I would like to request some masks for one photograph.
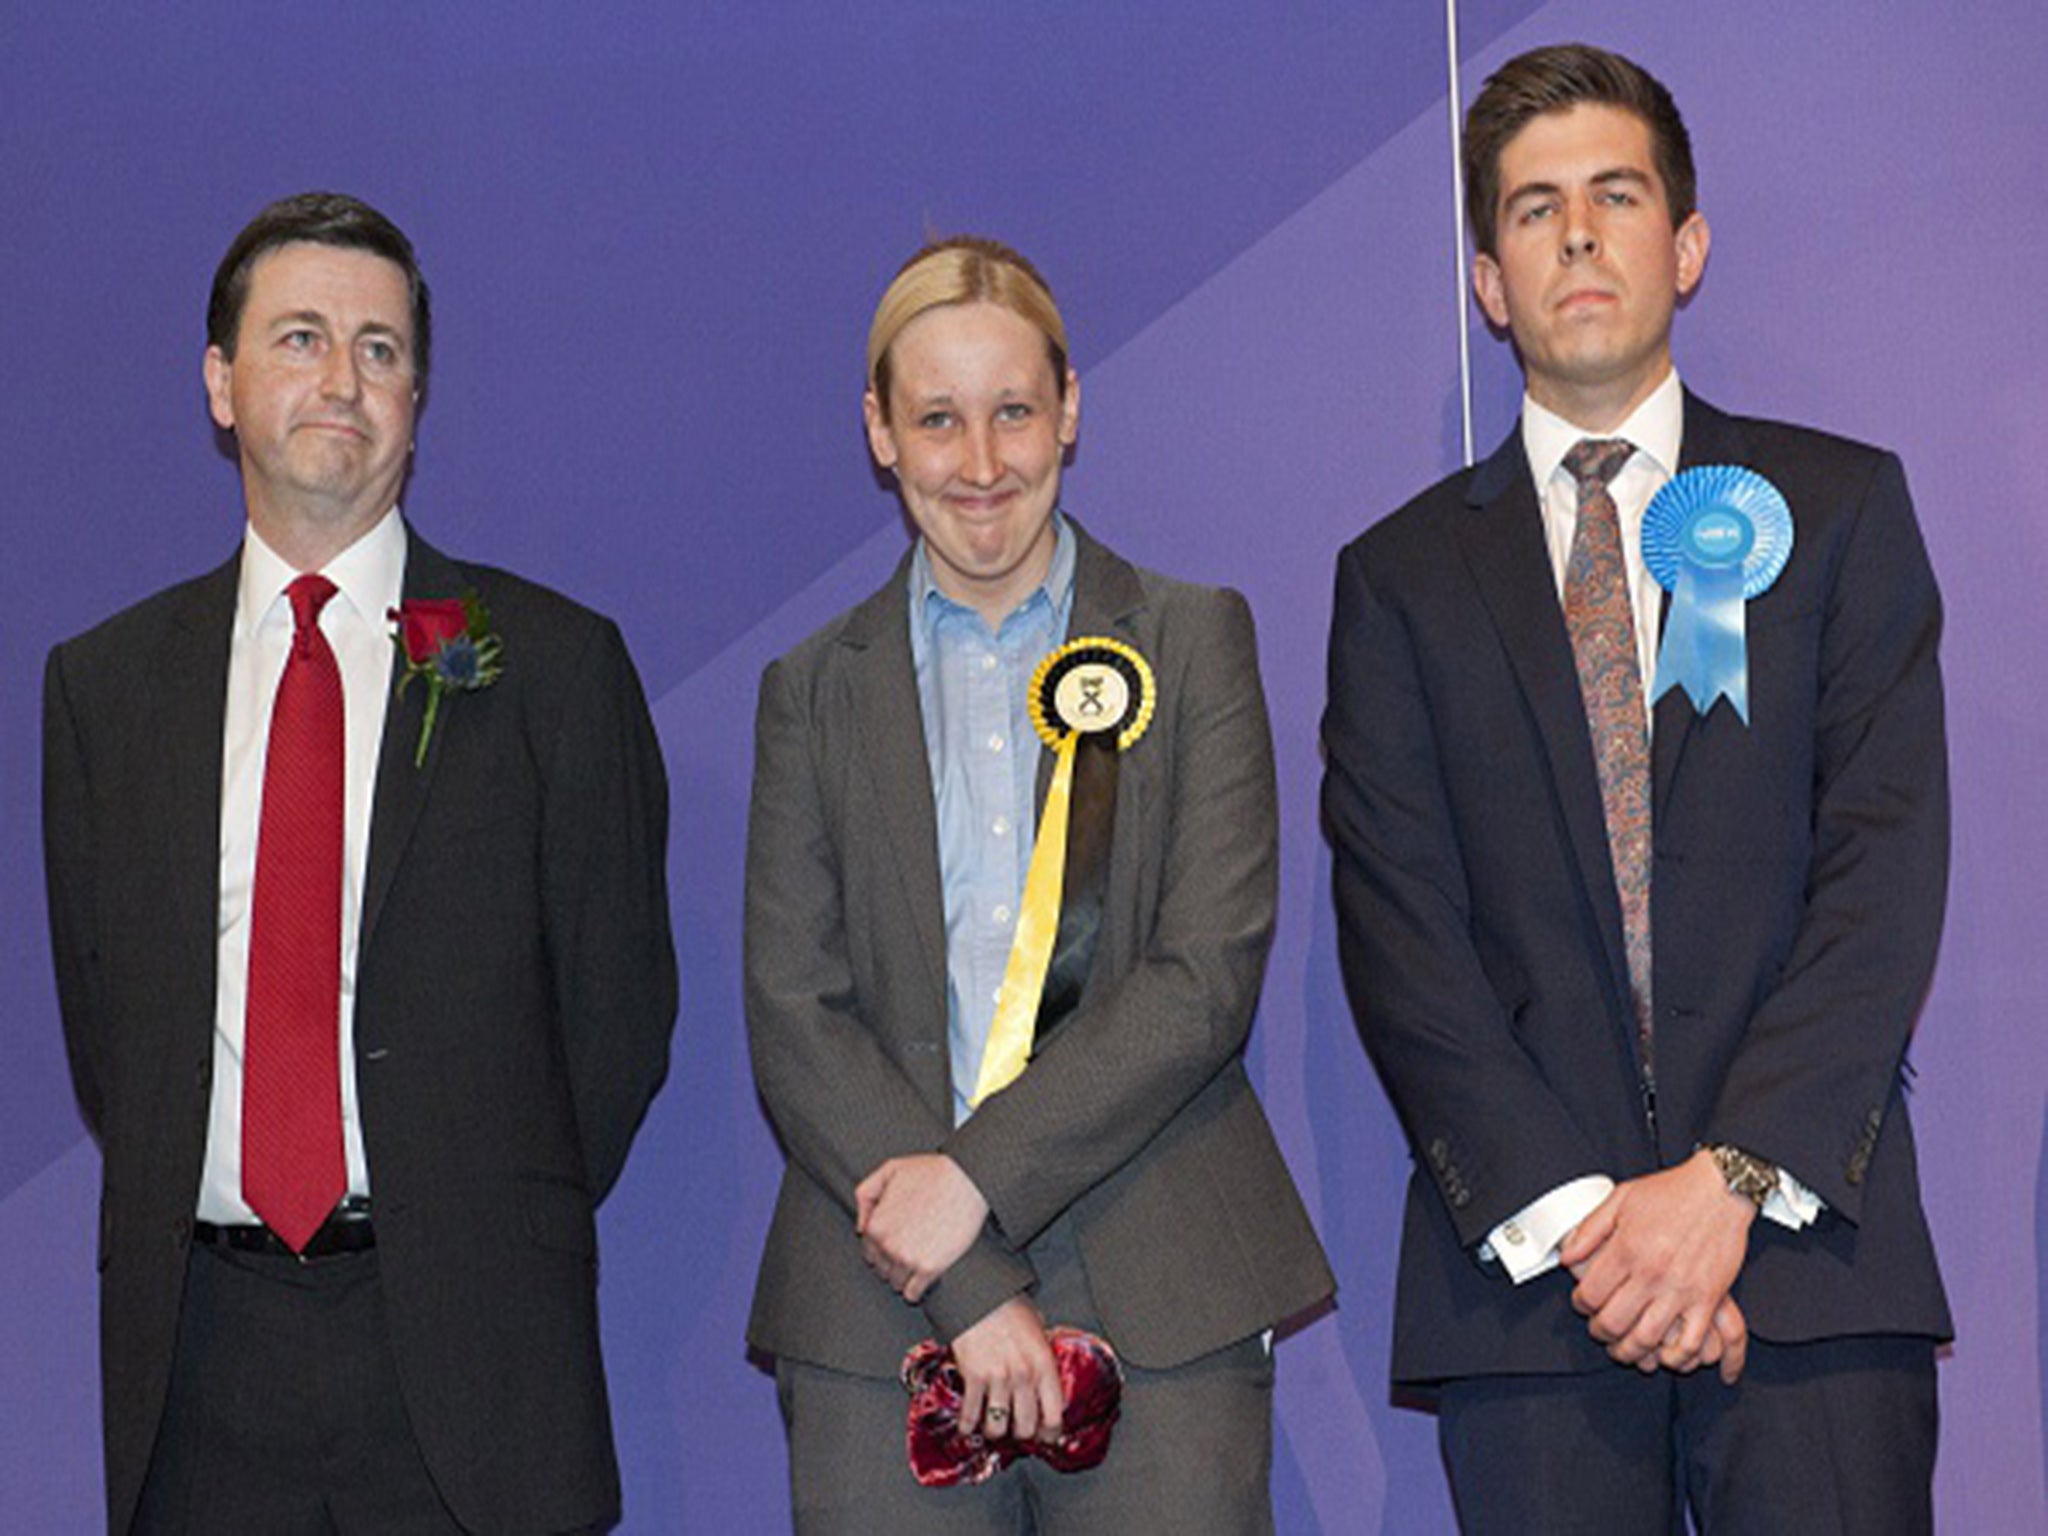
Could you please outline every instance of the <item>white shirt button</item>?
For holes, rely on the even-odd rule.
[[[1007,817],[999,815],[992,820],[990,827],[991,833],[998,838],[1008,837],[1011,825]]]
[[[998,658],[993,654],[983,654],[981,659],[983,671],[992,671],[998,666]]]
[[[989,750],[993,753],[998,753],[1002,751],[1005,745],[1005,738],[1000,732],[990,733],[987,743]]]
[[[992,911],[991,916],[994,922],[999,925],[1007,925],[1012,918],[1012,909],[1007,905],[998,905]]]

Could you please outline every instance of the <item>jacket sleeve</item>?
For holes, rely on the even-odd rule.
[[[1477,1246],[1497,1224],[1575,1178],[1608,1170],[1515,1034],[1510,1002],[1494,987],[1473,939],[1472,903],[1417,647],[1422,644],[1406,611],[1374,587],[1364,551],[1354,543],[1339,560],[1330,647],[1322,808],[1331,847],[1340,959],[1353,1010],[1423,1169],[1435,1185],[1463,1244]]]
[[[616,627],[607,621],[595,626],[574,664],[548,746],[546,806],[541,849],[549,943],[567,1064],[593,1197],[600,1200],[616,1181],[646,1108],[665,1077],[677,1006],[677,977],[667,898],[668,797],[663,759],[637,675]]]
[[[1754,1014],[1721,1088],[1705,1139],[1734,1144],[1779,1163],[1852,1223],[1861,1210],[1862,1178],[1895,1091],[1901,1059],[1932,972],[1946,897],[1949,816],[1943,697],[1938,661],[1940,600],[1897,457],[1879,457],[1857,505],[1824,607],[1814,746],[1814,842],[1804,910],[1783,971]]]
[[[43,743],[43,827],[48,908],[58,999],[74,1088],[83,1116],[96,1139],[102,1135],[104,1096],[102,1074],[105,1046],[95,915],[99,861],[91,814],[87,756],[66,675],[63,647],[51,650],[45,672]]]
[[[852,1243],[855,1186],[887,1158],[939,1149],[951,1131],[888,1052],[863,1011],[874,1003],[860,996],[853,977],[840,857],[845,830],[832,825],[819,779],[817,736],[791,664],[777,661],[765,671],[760,688],[747,852],[745,931],[746,1014],[756,1082],[786,1152],[793,1162],[847,1210],[846,1241]],[[950,1339],[1033,1282],[1030,1263],[988,1230],[927,1294],[922,1307],[940,1337]]]

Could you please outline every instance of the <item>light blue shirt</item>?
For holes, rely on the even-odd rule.
[[[910,571],[910,640],[936,811],[947,940],[949,1046],[955,1123],[966,1121],[1010,951],[1035,834],[1035,787],[1041,745],[1029,721],[1028,686],[1037,664],[1065,638],[1071,612],[1076,552],[1075,538],[1064,518],[1055,512],[1056,545],[1045,580],[1005,617],[993,635],[978,612],[951,600],[936,586],[923,540],[916,547]]]

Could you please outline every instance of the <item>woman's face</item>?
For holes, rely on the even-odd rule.
[[[1078,379],[1069,369],[1063,395],[1041,331],[1001,305],[981,301],[929,309],[905,326],[890,345],[890,399],[885,405],[870,390],[863,402],[870,444],[877,462],[896,472],[903,501],[927,545],[935,581],[949,598],[976,609],[993,628],[1043,580],[1055,542],[1052,525],[1064,449],[1076,439],[1079,405]]]

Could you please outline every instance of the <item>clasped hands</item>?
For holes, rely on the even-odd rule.
[[[856,1187],[856,1226],[866,1263],[908,1303],[915,1304],[974,1243],[989,1215],[988,1203],[972,1180],[949,1155],[934,1153],[892,1158],[881,1164]],[[1008,1435],[1054,1441],[1060,1436],[1064,1399],[1056,1361],[1042,1319],[1028,1296],[1018,1295],[998,1306],[951,1341],[962,1382],[961,1431],[998,1438]]]
[[[1589,1332],[1615,1360],[1650,1374],[1661,1367],[1682,1373],[1716,1365],[1723,1381],[1732,1385],[1741,1375],[1747,1350],[1747,1324],[1730,1291],[1743,1262],[1756,1209],[1748,1199],[1732,1191],[1704,1149],[1675,1167],[1621,1184],[1565,1237],[1559,1259],[1578,1281],[1572,1295],[1573,1308],[1588,1319]]]

